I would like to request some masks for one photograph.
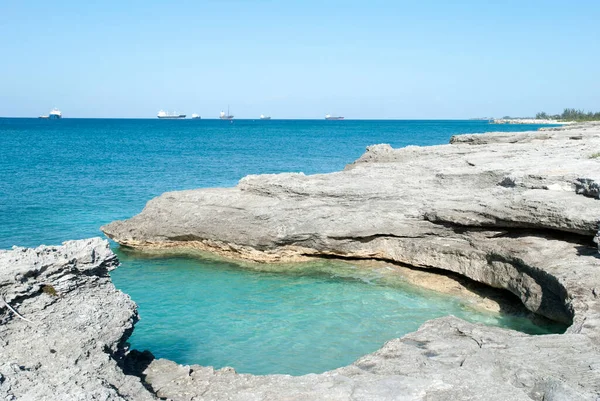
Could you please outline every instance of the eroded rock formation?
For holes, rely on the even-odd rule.
[[[219,399],[219,392],[236,399],[471,399],[502,400],[597,399],[600,395],[599,343],[600,323],[600,261],[593,241],[600,216],[597,184],[600,180],[600,125],[586,125],[534,132],[455,136],[450,145],[393,149],[387,145],[375,145],[342,172],[321,175],[285,174],[244,177],[236,188],[195,190],[167,193],[149,202],[142,213],[126,221],[114,222],[102,228],[107,235],[123,245],[138,248],[194,248],[261,262],[301,260],[319,256],[384,260],[416,267],[448,270],[517,295],[529,310],[571,325],[565,335],[534,337],[499,329],[476,326],[451,318],[430,321],[415,333],[389,343],[380,351],[365,357],[352,366],[319,375],[294,378],[283,376],[256,377],[195,367],[181,367],[159,360],[150,365],[147,381],[162,395],[183,401],[201,393],[205,399]]]
[[[0,400],[152,400],[157,399],[143,386],[139,377],[123,374],[124,342],[129,336],[137,319],[136,306],[128,296],[115,289],[107,273],[119,263],[105,240],[96,239],[69,241],[57,247],[46,246],[30,249],[16,247],[8,251],[0,251],[0,355]]]
[[[599,185],[600,179],[600,126],[589,125],[536,132],[456,136],[446,146],[394,149],[385,145],[371,146],[363,156],[341,172],[322,175],[283,174],[245,177],[236,188],[169,192],[149,202],[141,215],[103,227],[107,235],[124,245],[143,249],[194,248],[261,262],[302,260],[318,256],[383,260],[416,267],[447,270],[516,294],[531,311],[571,325],[563,335],[532,336],[509,330],[472,324],[450,317],[428,321],[418,331],[387,343],[378,351],[338,370],[298,377],[282,375],[255,376],[198,366],[181,366],[166,360],[153,360],[139,377],[125,374],[123,369],[137,361],[125,357],[125,342],[137,318],[134,305],[127,296],[115,290],[106,274],[117,262],[106,243],[98,239],[65,243],[62,247],[19,248],[0,252],[0,296],[29,322],[20,318],[0,300],[0,397],[12,399],[152,399],[157,396],[174,400],[597,400],[600,396],[600,261],[594,240],[600,215]]]

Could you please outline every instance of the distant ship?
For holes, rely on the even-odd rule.
[[[220,112],[220,114],[219,118],[222,120],[233,120],[234,116],[229,113],[229,105],[228,108],[227,114],[223,111]]]
[[[345,117],[339,116],[332,116],[328,114],[325,117],[326,120],[343,120],[344,118]]]
[[[40,116],[37,118],[46,119],[60,119],[62,118],[62,114],[61,111],[56,108],[55,108],[47,115]]]
[[[176,112],[172,113],[166,112],[162,110],[160,110],[157,115],[158,118],[161,119],[183,119],[187,116],[184,114],[180,114]]]
[[[191,115],[191,118],[194,119],[201,119],[201,116],[195,113]]]
[[[262,114],[260,116],[260,120],[270,120],[271,118],[270,116],[266,116]]]

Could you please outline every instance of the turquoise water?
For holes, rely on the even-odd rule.
[[[233,123],[210,120],[190,121],[71,119],[55,121],[31,119],[0,119],[0,248],[54,244],[67,240],[101,235],[98,227],[113,220],[128,218],[140,212],[146,201],[166,191],[215,186],[234,186],[243,175],[299,170],[307,174],[335,171],[359,157],[370,144],[389,143],[393,146],[446,144],[452,134],[476,132],[530,130],[538,126],[491,125],[480,121],[237,121]],[[141,319],[131,340],[133,346],[182,363],[200,363],[219,367],[230,365],[243,372],[297,374],[320,371],[343,365],[381,346],[387,340],[407,333],[432,317],[453,314],[475,321],[504,325],[531,332],[543,332],[556,327],[534,327],[530,321],[473,312],[457,300],[386,281],[351,267],[328,262],[319,267],[303,267],[299,272],[283,271],[258,272],[229,263],[199,258],[148,258],[120,252],[122,267],[113,272],[114,283],[139,303]]]
[[[349,364],[364,355],[378,349],[387,341],[415,330],[427,320],[452,314],[469,321],[510,328],[533,334],[542,334],[565,330],[561,324],[538,326],[526,317],[479,312],[459,298],[427,291],[406,283],[389,267],[370,268],[337,261],[322,261],[297,265],[277,266],[251,265],[241,266],[231,262],[187,257],[157,258],[118,252],[123,265],[112,274],[114,282],[139,302],[139,311],[142,318],[137,324],[130,341],[137,349],[150,349],[156,356],[171,359],[183,364],[199,364],[219,368],[232,365],[238,372],[258,374],[283,373],[297,375],[322,372]]]

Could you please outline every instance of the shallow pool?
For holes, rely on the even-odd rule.
[[[404,282],[388,269],[358,267],[349,262],[321,261],[299,265],[243,265],[197,257],[153,257],[116,250],[123,265],[111,273],[115,285],[132,297],[139,307],[140,320],[130,340],[132,347],[139,350],[149,350],[158,358],[167,358],[182,364],[199,364],[218,368],[230,366],[242,373],[265,374],[282,373],[294,375],[323,372],[349,364],[358,358],[379,348],[387,341],[415,330],[427,320],[451,314],[470,321],[506,327],[534,334],[564,331],[565,327],[557,324],[537,324],[524,316],[510,316],[489,312],[476,311],[461,299],[422,289]]]

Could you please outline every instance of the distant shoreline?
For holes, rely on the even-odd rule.
[[[564,121],[544,119],[538,119],[518,118],[510,119],[494,119],[490,121],[490,124],[538,124],[561,125],[566,125],[576,123],[573,121]]]

